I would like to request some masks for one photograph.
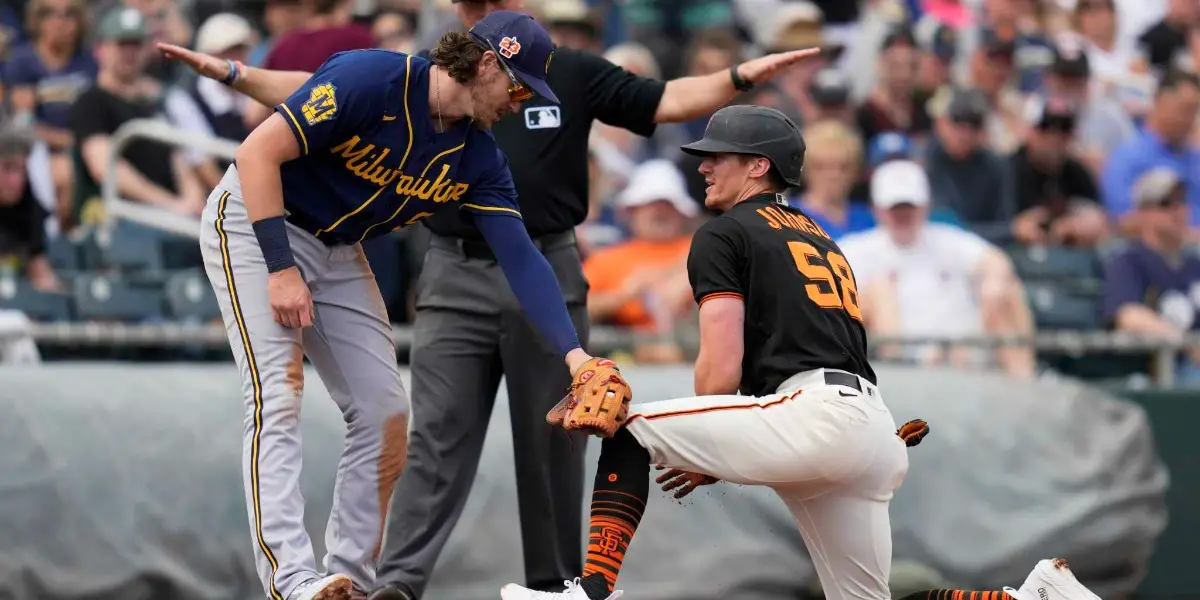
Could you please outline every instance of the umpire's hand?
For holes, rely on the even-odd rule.
[[[297,267],[294,266],[268,275],[268,294],[275,321],[286,328],[304,328],[312,325],[315,317],[310,291]]]

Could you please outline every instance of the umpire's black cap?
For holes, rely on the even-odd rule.
[[[705,156],[728,153],[761,156],[768,159],[782,178],[791,186],[801,186],[801,175],[806,147],[802,135],[793,121],[781,112],[772,108],[754,105],[735,105],[720,109],[711,117],[704,136],[701,140],[682,146],[682,151],[695,156]]]

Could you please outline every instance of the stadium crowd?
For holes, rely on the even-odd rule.
[[[820,46],[826,51],[737,100],[782,109],[801,126],[808,144],[803,186],[782,200],[807,212],[842,245],[856,270],[864,317],[871,332],[922,337],[1022,335],[1041,330],[1115,329],[1175,340],[1200,325],[1200,256],[1192,251],[1200,222],[1200,141],[1195,124],[1200,103],[1200,0],[527,0],[527,8],[549,27],[558,45],[591,50],[635,74],[657,78],[712,73],[759,53]],[[428,11],[419,0],[13,0],[0,3],[3,118],[0,145],[0,304],[40,319],[131,320],[185,317],[186,296],[208,290],[170,282],[171,276],[199,266],[195,242],[126,222],[98,242],[105,211],[98,183],[108,176],[111,135],[133,119],[160,119],[185,132],[239,141],[272,110],[162,58],[153,43],[164,41],[267,68],[305,69],[341,49],[373,47],[416,53],[456,24],[449,0]],[[593,322],[634,329],[650,340],[629,349],[636,361],[666,363],[688,359],[675,334],[694,326],[695,308],[684,267],[691,233],[706,217],[703,179],[678,145],[702,136],[708,118],[660,127],[649,138],[597,123],[589,141],[591,213],[578,231]],[[191,149],[138,139],[123,148],[115,173],[118,193],[131,201],[196,216],[229,163]],[[427,233],[419,227],[395,233],[369,255],[394,322],[407,323]],[[927,363],[996,364],[1013,375],[1033,375],[1039,363],[1032,349],[1013,347],[992,353],[964,347],[906,345],[879,349],[892,359]],[[1200,353],[1184,353],[1179,362],[1181,381],[1200,381]],[[55,295],[69,298],[59,313],[47,308]],[[112,298],[123,298],[133,308],[113,309]]]

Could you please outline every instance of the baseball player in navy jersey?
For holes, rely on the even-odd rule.
[[[243,383],[246,405],[244,448],[245,491],[258,571],[267,595],[274,600],[343,599],[372,588],[389,498],[406,459],[408,400],[400,379],[388,316],[359,242],[447,210],[468,212],[492,248],[515,295],[542,335],[564,358],[572,374],[595,360],[582,351],[552,270],[525,232],[506,160],[487,129],[534,94],[557,101],[544,79],[554,49],[547,32],[527,15],[497,11],[466,32],[446,34],[428,59],[382,50],[362,50],[335,54],[314,75],[261,71],[163,44],[162,52],[244,91],[258,85],[295,90],[242,144],[232,165],[207,202],[200,239],[208,275],[216,292]],[[299,416],[305,354],[343,412],[348,429],[326,533],[327,555],[318,567],[303,521]]]

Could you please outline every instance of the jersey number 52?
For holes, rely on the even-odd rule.
[[[812,245],[804,242],[793,241],[788,243],[797,268],[811,283],[806,284],[805,289],[809,298],[821,308],[845,310],[853,319],[863,321],[859,303],[858,293],[852,272],[846,259],[840,253],[829,251],[823,258],[820,251]]]

